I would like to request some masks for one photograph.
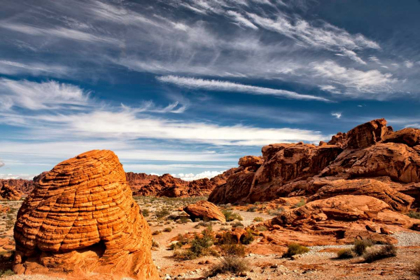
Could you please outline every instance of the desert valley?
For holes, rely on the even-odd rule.
[[[239,165],[214,178],[187,182],[167,174],[162,176],[126,173],[113,151],[99,150],[90,151],[58,164],[52,170],[41,174],[32,181],[18,180],[1,180],[1,274],[6,279],[359,279],[419,279],[420,224],[420,129],[393,130],[382,118],[357,126],[348,132],[336,134],[328,143],[310,144],[274,144],[262,147],[262,156],[245,156],[239,159]]]

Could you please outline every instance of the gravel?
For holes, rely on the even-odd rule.
[[[420,246],[420,233],[410,232],[398,232],[393,235],[398,241],[398,246]]]
[[[2,279],[13,280],[66,280],[65,278],[51,277],[43,275],[39,275],[35,274],[36,275],[17,275],[9,276]]]

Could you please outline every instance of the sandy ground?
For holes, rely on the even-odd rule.
[[[420,260],[420,233],[414,232],[396,234],[399,241],[397,257],[381,260],[370,264],[362,262],[361,257],[348,260],[336,260],[337,251],[348,246],[322,246],[310,247],[311,251],[294,260],[282,258],[285,247],[263,244],[259,244],[258,237],[251,245],[247,245],[247,255],[243,259],[248,263],[249,271],[240,276],[230,275],[219,275],[208,279],[304,279],[420,279],[412,273],[414,264]],[[185,223],[177,222],[166,217],[159,219],[155,216],[156,212],[164,208],[174,217],[185,215],[180,209],[186,205],[203,198],[177,199],[157,198],[135,198],[143,210],[147,209],[150,214],[146,217],[154,234],[153,239],[159,245],[153,248],[152,255],[162,279],[206,279],[202,276],[221,260],[216,257],[202,257],[194,260],[180,261],[173,258],[173,251],[168,248],[178,234],[200,232],[211,223],[212,229],[217,232],[222,228],[229,229],[237,221],[225,223],[215,222],[201,223],[197,221],[189,221]],[[0,218],[0,236],[12,238],[13,232],[11,226],[13,221],[10,221],[16,214],[21,202],[5,202],[0,203],[9,205],[13,210],[9,213],[3,214]],[[243,211],[232,209],[244,219],[240,222],[245,226],[251,225],[256,217],[261,217],[264,221],[274,216],[257,212]],[[19,275],[4,277],[4,279],[26,279],[41,280],[66,279],[37,275],[27,276]]]

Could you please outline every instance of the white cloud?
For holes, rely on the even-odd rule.
[[[255,25],[249,20],[239,13],[237,12],[232,11],[228,11],[227,14],[227,15],[231,16],[234,21],[241,26],[250,28],[256,30],[258,30],[258,27]]]
[[[335,87],[336,86],[328,85],[321,85],[323,86],[319,86],[321,90],[326,91],[337,94],[341,93],[342,92]]]
[[[4,163],[0,158],[0,168],[4,166],[5,164]]]
[[[321,97],[309,95],[305,95],[290,91],[267,88],[247,85],[224,81],[216,80],[210,80],[195,78],[191,78],[175,76],[169,75],[171,76],[164,76],[158,77],[158,80],[162,82],[174,84],[182,87],[186,87],[196,89],[200,89],[218,91],[223,91],[245,93],[259,95],[269,95],[294,99],[308,100],[329,101],[329,100]]]
[[[0,174],[0,179],[18,179],[31,180],[38,175],[30,174]]]
[[[408,60],[406,61],[404,62],[406,63],[404,63],[407,68],[412,68],[414,65],[414,63]]]
[[[0,24],[0,28],[5,28],[17,32],[23,33],[27,35],[34,36],[55,37],[65,39],[94,43],[100,42],[105,43],[116,44],[120,44],[120,41],[106,36],[98,35],[77,30],[62,27],[52,28],[45,28],[37,27],[16,23],[11,23],[3,22]]]
[[[6,60],[0,60],[0,74],[13,75],[26,74],[28,73],[34,75],[45,75],[60,76],[68,74],[70,70],[67,66],[48,64],[36,63],[23,63],[14,61]]]
[[[0,108],[7,109],[14,107],[18,107],[32,110],[51,109],[56,109],[65,106],[84,106],[88,105],[88,93],[76,86],[68,84],[60,83],[53,81],[39,83],[23,80],[18,81],[2,78],[0,81]]]
[[[206,178],[212,178],[218,175],[223,173],[223,171],[206,171],[196,174],[191,173],[185,174],[183,173],[173,174],[174,177],[182,178],[180,179],[187,181],[191,181]]]
[[[336,113],[331,113],[331,115],[338,119],[340,119],[342,115],[342,113],[338,112],[334,112]]]
[[[332,61],[326,61],[322,63],[313,63],[312,65],[316,76],[326,79],[330,82],[334,83],[337,85],[345,87],[345,94],[352,94],[353,97],[367,97],[372,97],[372,94],[382,93],[382,96],[376,96],[380,99],[386,97],[386,93],[393,91],[392,85],[399,81],[393,77],[390,73],[382,74],[380,71],[376,70],[363,71],[352,68],[345,68]],[[327,89],[334,89],[329,87]]]
[[[260,16],[253,13],[248,13],[248,15],[254,22],[256,24],[268,30],[274,31],[299,42],[305,46],[326,49],[332,51],[340,51],[342,55],[346,56],[355,61],[362,64],[366,64],[363,60],[358,57],[354,50],[359,50],[367,48],[374,49],[381,49],[378,43],[368,39],[360,34],[352,35],[345,30],[337,27],[325,22],[319,28],[302,19],[298,18],[293,21],[291,17],[279,12],[275,19]]]

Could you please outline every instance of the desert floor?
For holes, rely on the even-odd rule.
[[[342,260],[336,259],[337,253],[340,249],[352,247],[350,245],[309,247],[310,251],[292,260],[281,257],[286,250],[286,247],[262,243],[257,236],[251,245],[246,245],[246,256],[242,258],[247,264],[249,271],[240,275],[218,275],[206,279],[420,279],[411,272],[415,263],[420,260],[420,233],[410,232],[401,232],[396,234],[398,241],[398,253],[396,257],[380,260],[373,263],[363,263],[361,258]],[[181,211],[182,207],[204,198],[169,198],[135,197],[149,223],[153,235],[154,245],[152,249],[153,258],[162,279],[204,279],[207,272],[220,261],[219,257],[210,256],[202,257],[192,260],[178,260],[173,257],[174,251],[169,248],[179,234],[200,232],[209,226],[216,232],[222,229],[230,229],[233,225],[238,226],[239,221],[235,220],[227,223],[215,222],[192,221]],[[14,246],[12,242],[14,221],[22,201],[0,201],[0,205],[11,207],[8,211],[0,214],[0,255],[3,261],[0,265],[0,269],[7,272],[3,279],[65,279],[65,277],[49,277],[42,275],[34,275],[30,276],[16,275],[6,276],[9,271],[11,263],[5,260],[12,253]],[[222,207],[240,215],[243,220],[239,222],[246,226],[259,222],[253,221],[257,216],[260,221],[270,219],[275,213],[263,213],[256,211],[245,211],[246,207],[234,207],[227,205]],[[164,216],[160,218],[156,216]]]

